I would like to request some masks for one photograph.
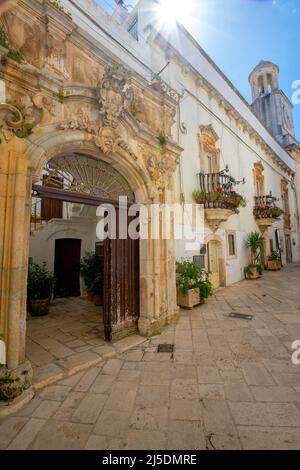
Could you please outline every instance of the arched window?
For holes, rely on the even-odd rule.
[[[265,194],[264,181],[264,168],[262,163],[260,162],[259,162],[254,164],[253,174],[254,178],[254,182],[255,194],[258,197],[262,196]]]
[[[206,173],[216,173],[220,171],[220,151],[216,145],[219,138],[211,125],[207,126],[201,126],[200,129],[199,139],[200,147],[200,164],[201,172]]]

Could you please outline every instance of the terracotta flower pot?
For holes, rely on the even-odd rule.
[[[87,291],[87,300],[91,302],[93,301],[93,299],[94,295],[92,291]]]
[[[161,93],[164,93],[162,86],[159,82],[155,82],[150,85],[152,89],[153,89]]]
[[[50,296],[49,298],[45,299],[31,300],[31,315],[34,316],[43,316],[48,314],[49,312]]]

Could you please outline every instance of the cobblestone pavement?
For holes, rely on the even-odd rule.
[[[266,273],[260,281],[246,281],[218,291],[205,305],[191,311],[182,311],[178,324],[166,328],[162,335],[147,341],[136,348],[37,392],[33,400],[20,411],[0,422],[0,448],[17,449],[251,449],[300,449],[300,367],[291,363],[291,345],[294,340],[300,340],[300,268],[294,265],[280,272]],[[156,352],[159,343],[175,343],[175,354]],[[231,312],[254,314],[253,321],[229,318]]]

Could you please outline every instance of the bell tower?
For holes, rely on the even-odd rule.
[[[255,114],[264,122],[266,126],[278,141],[285,147],[291,145],[295,140],[295,135],[293,117],[292,111],[293,105],[284,93],[279,87],[279,68],[277,65],[267,61],[262,61],[254,68],[249,77],[249,81],[252,91],[252,108]]]

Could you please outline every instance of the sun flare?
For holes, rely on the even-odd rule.
[[[196,13],[196,4],[199,3],[194,0],[184,0],[186,1],[178,0],[159,0],[159,4],[157,8],[157,13],[161,22],[167,29],[171,29],[175,27],[177,21],[181,23],[185,26],[189,27],[193,21],[194,17]]]

